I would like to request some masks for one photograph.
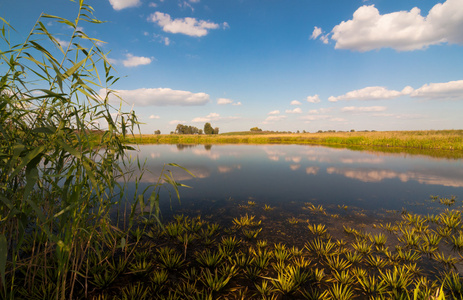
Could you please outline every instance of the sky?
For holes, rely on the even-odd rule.
[[[86,34],[105,42],[102,46],[121,80],[111,87],[123,98],[125,110],[134,109],[140,120],[142,133],[171,133],[179,123],[203,128],[207,121],[222,132],[245,131],[256,126],[264,130],[314,132],[321,130],[414,130],[463,129],[463,0],[290,0],[87,0],[97,18],[107,22],[97,25],[85,23],[78,24]],[[25,38],[42,12],[73,19],[77,15],[76,3],[63,0],[0,0],[0,15],[15,28],[18,40]],[[66,28],[45,20],[44,24],[66,44]]]

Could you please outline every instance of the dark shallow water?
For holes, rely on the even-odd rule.
[[[138,152],[132,152],[133,157],[138,155],[141,161],[146,161],[146,172],[139,185],[139,191],[156,182],[165,163],[176,163],[186,168],[197,177],[193,177],[183,170],[173,167],[168,167],[173,173],[176,180],[192,188],[180,188],[181,205],[174,196],[170,202],[167,190],[161,193],[161,205],[163,216],[167,218],[177,213],[212,215],[224,220],[246,212],[259,213],[266,204],[277,208],[278,214],[274,212],[272,218],[303,215],[306,203],[323,206],[328,212],[351,220],[365,218],[386,220],[391,213],[405,210],[423,214],[432,213],[436,207],[443,207],[430,200],[430,195],[438,195],[442,197],[457,196],[457,203],[461,204],[463,193],[463,159],[441,159],[418,155],[394,154],[302,145],[155,145],[141,145]],[[135,189],[133,183],[128,190]],[[338,206],[347,206],[346,210]],[[255,204],[247,205],[252,200]]]

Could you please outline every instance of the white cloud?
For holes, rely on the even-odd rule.
[[[316,26],[315,26],[311,36],[310,38],[312,39],[316,39],[318,37],[322,34],[322,29]]]
[[[298,107],[299,108],[296,108],[292,110],[286,110],[286,113],[294,114],[298,114],[302,113],[302,109]]]
[[[329,115],[309,115],[301,117],[301,119],[308,121],[312,121],[325,120],[329,119],[332,117]]]
[[[312,103],[319,103],[320,101],[319,95],[316,95],[312,96],[308,96],[307,98],[307,102]]]
[[[182,120],[173,120],[169,121],[170,126],[171,125],[182,124],[186,123],[186,121]]]
[[[285,117],[287,116],[281,115],[271,115],[273,116],[269,116],[261,123],[266,124],[267,124],[281,121],[287,118]]]
[[[290,105],[302,105],[302,103],[301,102],[297,100],[292,100],[294,101],[291,101]]]
[[[243,104],[240,102],[235,102],[237,103],[232,103],[232,105],[236,106],[240,106]]]
[[[346,112],[356,113],[369,112],[379,112],[387,110],[387,107],[382,106],[378,106],[360,107],[350,106],[348,107],[343,107],[341,110],[341,111]]]
[[[157,7],[157,4],[153,2],[150,2],[149,5],[149,7],[153,7],[153,8]]]
[[[280,111],[279,110],[275,110],[270,112],[269,111],[268,115],[276,115],[280,114]]]
[[[463,80],[459,80],[455,81],[451,81],[443,83],[433,83],[425,84],[416,90],[410,86],[403,87],[402,91],[390,90],[384,87],[378,86],[374,86],[352,91],[340,96],[332,96],[327,99],[331,102],[335,102],[343,100],[386,100],[408,95],[413,98],[433,99],[442,100],[463,100]],[[317,110],[313,110],[310,112],[314,112]]]
[[[160,116],[156,115],[151,115],[150,114],[149,119],[160,119]]]
[[[368,87],[362,89],[351,91],[343,95],[336,97],[332,96],[327,99],[331,102],[336,102],[342,100],[377,100],[390,99],[398,97],[402,95],[402,92],[397,91],[393,90],[389,90],[384,87],[378,86],[374,86]]]
[[[416,98],[432,99],[453,100],[463,100],[463,79],[458,81],[452,81],[444,83],[434,83],[426,84],[419,88],[411,92],[410,91],[410,96]]]
[[[172,20],[170,15],[163,13],[159,12],[155,12],[149,16],[148,21],[156,23],[163,28],[165,32],[175,33],[179,33],[191,36],[201,37],[208,34],[209,30],[213,29],[217,29],[221,26],[215,23],[209,22],[202,20],[198,20],[194,18],[186,17],[188,18],[180,18]],[[224,23],[223,26],[226,28],[228,24]]]
[[[69,45],[69,41],[65,41],[58,38],[55,38],[58,43],[59,43],[62,48],[67,48]]]
[[[140,56],[141,57],[135,56],[130,53],[126,55],[127,59],[122,61],[124,66],[127,67],[135,67],[141,65],[146,65],[151,63],[153,59],[149,58]]]
[[[140,0],[109,0],[109,1],[112,6],[114,10],[121,10],[126,8],[131,7],[137,6],[141,4]]]
[[[222,105],[230,104],[233,103],[233,100],[225,98],[218,98],[217,100],[217,104]]]
[[[400,11],[382,15],[374,5],[363,5],[354,12],[352,20],[344,21],[334,27],[332,31],[332,39],[336,41],[335,49],[347,49],[359,51],[366,51],[388,47],[400,51],[408,51],[426,48],[430,45],[435,45],[443,43],[463,43],[463,6],[461,0],[448,0],[443,3],[437,3],[429,12],[427,16],[422,16],[419,8],[415,7],[408,11]]]
[[[128,90],[116,90],[117,94],[126,102],[131,105],[132,104],[143,106],[196,106],[203,105],[209,102],[209,95],[205,93],[193,93],[188,91],[174,90],[167,88],[140,88],[142,89]],[[100,89],[100,95],[103,99],[106,93],[106,89]],[[119,102],[119,99],[111,94],[110,100],[114,102]]]
[[[199,123],[209,122],[213,121],[226,120],[235,120],[240,118],[238,117],[232,117],[234,116],[224,117],[220,116],[220,114],[216,113],[211,113],[205,117],[197,117],[192,120],[192,122]]]
[[[331,107],[329,108],[321,108],[317,110],[318,109],[310,110],[309,109],[309,114],[325,114],[333,110],[335,108]]]

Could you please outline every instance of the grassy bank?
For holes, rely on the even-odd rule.
[[[321,133],[257,133],[246,132],[214,135],[141,135],[129,137],[124,142],[131,143],[150,144],[150,143],[173,144],[181,143],[188,144],[295,144],[327,145],[334,146],[352,146],[373,147],[396,148],[438,150],[463,151],[463,130],[442,130],[438,131],[396,131],[374,132],[353,132]]]

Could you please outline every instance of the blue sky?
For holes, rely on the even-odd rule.
[[[144,134],[158,129],[168,134],[180,123],[203,128],[205,122],[209,122],[221,132],[242,131],[257,126],[265,130],[293,131],[344,130],[396,130],[463,129],[463,0],[430,1],[426,0],[360,0],[356,1],[334,0],[251,1],[237,0],[97,0],[86,2],[95,9],[95,17],[108,22],[100,25],[81,24],[87,34],[106,42],[103,47],[121,78],[114,87],[127,102],[127,109],[133,107],[143,124],[141,128]],[[0,13],[19,33],[19,39],[26,36],[41,12],[71,18],[75,17],[76,3],[62,0],[0,0]],[[57,33],[70,33],[58,25],[49,23],[50,31]],[[63,34],[60,38],[65,44],[67,36]]]

